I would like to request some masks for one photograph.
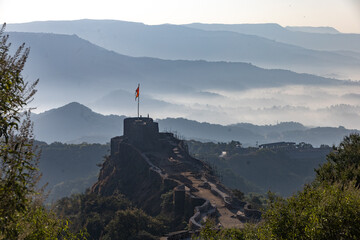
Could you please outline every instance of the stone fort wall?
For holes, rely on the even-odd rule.
[[[139,117],[141,118],[128,118],[124,119],[124,132],[123,136],[129,143],[142,150],[145,151],[157,149],[159,140],[159,130],[158,123],[154,122],[152,118]]]

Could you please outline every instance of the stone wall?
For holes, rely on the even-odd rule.
[[[251,205],[249,203],[244,206],[244,213],[247,218],[254,220],[260,220],[261,218],[261,214],[262,216],[261,212],[255,209],[252,209]]]
[[[185,185],[181,185],[176,187],[175,187],[173,192],[173,196],[175,211],[177,213],[183,213],[185,205]]]
[[[121,192],[137,206],[141,208],[150,215],[154,216],[160,213],[161,209],[160,203],[162,202],[161,195],[178,185],[175,181],[168,179],[165,181],[160,175],[160,174],[151,167],[138,149],[123,141],[121,141],[116,147],[115,154],[110,156],[104,163],[99,175],[99,180],[92,186],[92,192],[107,196],[111,195],[115,192]],[[115,143],[117,139],[113,141]]]
[[[111,152],[111,156],[114,156],[119,150],[119,145],[120,143],[123,139],[123,137],[122,137],[116,136],[118,137],[111,138],[110,144]]]
[[[198,198],[206,201],[200,206],[196,206],[195,209],[194,214],[189,220],[189,225],[190,229],[194,230],[202,228],[201,220],[206,216],[207,217],[213,216],[216,212],[216,207],[215,207],[211,204],[209,200],[200,198]]]
[[[145,151],[157,149],[159,140],[159,130],[158,123],[154,122],[152,118],[144,118],[128,118],[124,119],[124,137],[129,143],[142,150]]]

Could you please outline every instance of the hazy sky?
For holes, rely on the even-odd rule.
[[[44,20],[54,20],[95,19],[112,19],[141,22],[148,24],[161,24],[166,23],[181,24],[194,22],[213,23],[278,23],[283,26],[331,26],[342,32],[349,32],[360,33],[360,0],[246,0],[132,0],[12,0],[0,0],[0,22],[14,23]]]

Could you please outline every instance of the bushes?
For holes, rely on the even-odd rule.
[[[360,234],[360,192],[352,185],[343,187],[340,183],[331,184],[325,183],[320,186],[306,186],[304,190],[287,199],[279,199],[272,203],[271,208],[266,212],[263,225],[259,229],[259,239],[266,239],[271,236],[274,239],[356,239]]]
[[[158,220],[148,215],[141,210],[133,207],[130,201],[120,194],[116,194],[109,196],[102,196],[92,193],[86,193],[88,194],[74,195],[71,197],[61,199],[56,204],[57,213],[71,219],[73,223],[72,228],[73,233],[85,228],[89,234],[89,239],[152,239],[164,233],[165,226]]]
[[[345,137],[338,147],[334,147],[334,151],[327,156],[327,163],[323,164],[319,169],[315,170],[317,175],[315,183],[329,182],[330,183],[341,182],[339,183],[347,184],[351,181],[355,181],[355,184],[358,188],[360,185],[360,134],[352,134]]]
[[[144,239],[145,236],[150,237],[147,239],[156,239],[155,237],[163,232],[163,228],[161,222],[145,214],[142,210],[136,209],[127,209],[125,210],[121,210],[116,212],[115,216],[108,224],[105,229],[106,234],[104,235],[104,239]]]
[[[249,225],[244,230],[237,229],[214,231],[206,227],[201,232],[201,239],[205,239],[208,233],[213,234],[212,239],[325,239],[358,239],[360,235],[360,189],[359,191],[360,175],[359,169],[360,163],[360,136],[357,134],[352,134],[346,137],[338,147],[334,147],[334,152],[330,153],[327,157],[328,162],[316,170],[316,178],[313,183],[305,186],[303,190],[286,199],[269,194],[270,203],[262,221],[259,225]]]

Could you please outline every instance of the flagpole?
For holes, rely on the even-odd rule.
[[[140,99],[140,95],[139,93],[138,100],[138,119],[139,117],[139,105]],[[140,87],[139,89],[140,85],[141,84],[138,84],[138,88],[140,92]]]

